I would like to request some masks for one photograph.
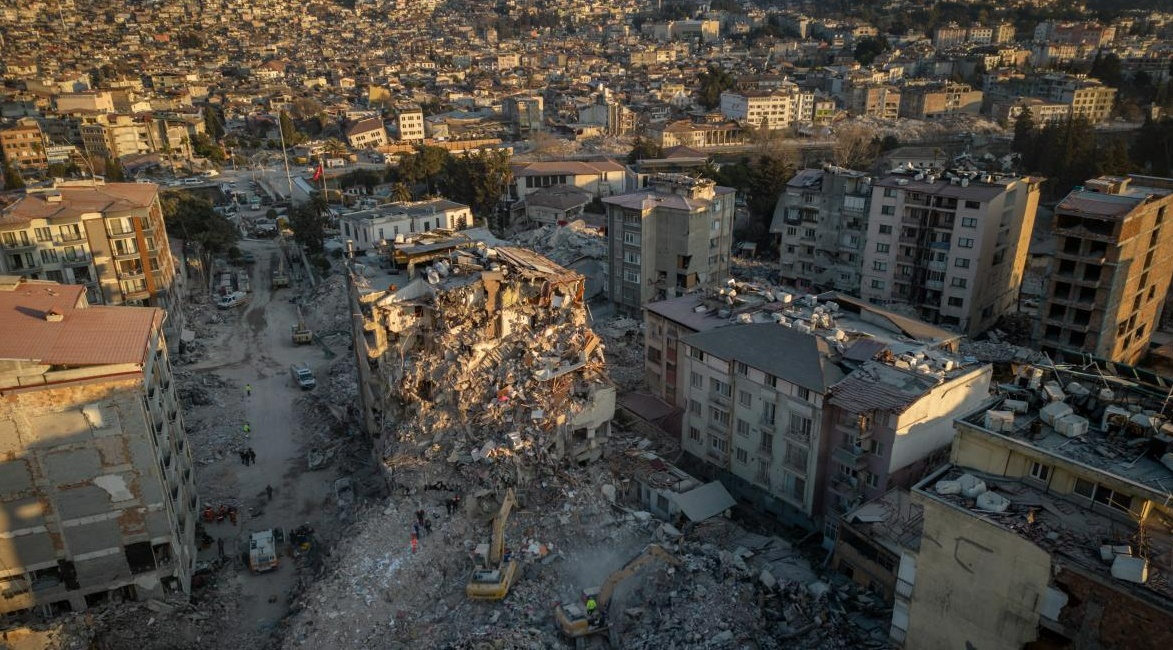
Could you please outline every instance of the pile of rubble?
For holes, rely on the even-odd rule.
[[[303,298],[303,303],[314,307],[303,311],[307,326],[319,336],[327,336],[337,333],[350,334],[351,328],[349,301],[346,276],[334,274],[326,276],[313,288],[308,297]]]
[[[481,481],[493,484],[524,483],[566,459],[581,462],[597,458],[614,410],[615,388],[605,379],[602,343],[588,325],[582,298],[584,278],[524,249],[501,247],[491,253],[459,251],[436,263],[408,285],[363,296],[367,354],[371,358],[382,427],[379,450],[397,484],[422,485],[425,478],[433,480],[456,465],[474,464]]]
[[[248,439],[242,427],[244,421],[243,404],[239,398],[242,387],[216,373],[183,370],[173,366],[173,375],[177,383],[177,396],[183,407],[185,429],[190,444],[193,461],[200,465],[207,465],[236,454],[237,450],[248,447]]]
[[[597,228],[587,225],[583,220],[576,220],[564,226],[553,224],[519,233],[513,237],[517,243],[541,253],[558,264],[569,265],[580,259],[587,258],[602,260],[606,258],[606,238]]]
[[[623,393],[641,388],[644,382],[643,341],[642,323],[632,318],[617,317],[596,322],[595,329],[603,338],[606,343],[606,350],[609,360],[607,371],[610,378]]]

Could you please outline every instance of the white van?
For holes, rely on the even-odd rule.
[[[227,294],[218,300],[217,305],[218,309],[230,309],[239,306],[249,304],[250,298],[247,293],[238,291]]]

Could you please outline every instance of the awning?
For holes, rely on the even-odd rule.
[[[731,508],[736,505],[736,501],[723,486],[720,482],[714,481],[687,492],[676,495],[675,500],[680,509],[690,520],[699,522],[719,514]]]

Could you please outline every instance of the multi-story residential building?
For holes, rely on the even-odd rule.
[[[81,124],[80,134],[84,150],[88,155],[104,158],[119,158],[123,156],[146,153],[157,150],[150,122],[136,119],[135,116],[111,113],[102,115],[93,121]]]
[[[612,160],[600,161],[550,161],[513,164],[513,183],[510,187],[510,200],[523,200],[529,194],[539,189],[559,185],[568,185],[587,191],[594,199],[621,194],[626,191],[633,180],[629,179],[629,172],[625,166]]]
[[[382,147],[388,143],[388,137],[382,119],[378,117],[372,117],[358,121],[348,127],[345,135],[350,146],[357,149],[374,148]]]
[[[966,28],[960,26],[955,23],[951,23],[947,25],[938,26],[934,32],[932,40],[934,47],[941,49],[958,46],[965,43],[968,35]]]
[[[406,235],[440,229],[462,230],[471,226],[473,221],[470,207],[441,198],[408,203],[390,203],[371,209],[342,214],[338,219],[343,238],[352,243],[354,251],[364,251],[377,248],[382,245],[392,243]]]
[[[637,121],[637,114],[622,104],[612,99],[608,98],[606,93],[600,93],[596,102],[578,111],[578,122],[589,124],[599,124],[604,126],[604,132],[608,135],[614,136],[625,135],[635,130]]]
[[[54,101],[57,113],[65,113],[79,111],[89,111],[97,113],[110,113],[115,112],[114,95],[110,90],[88,90],[86,91],[59,94],[54,97]]]
[[[983,94],[980,90],[976,90],[967,84],[950,82],[939,83],[934,82],[908,83],[901,87],[899,116],[914,119],[929,119],[957,113],[977,115],[982,107]]]
[[[13,618],[76,611],[114,599],[143,600],[188,591],[195,559],[196,497],[192,462],[162,330],[165,312],[155,308],[88,306],[83,287],[6,276],[0,283],[0,330],[11,334],[0,341],[0,388],[6,396],[0,410],[0,429],[5,448],[0,495],[6,517],[0,527],[6,542],[0,546],[0,613]]]
[[[502,103],[503,116],[516,137],[527,138],[540,131],[544,130],[544,99],[539,95],[520,95],[505,98]]]
[[[10,165],[18,171],[43,170],[47,168],[48,162],[46,155],[46,141],[39,124],[34,118],[21,118],[16,124],[0,131],[0,156],[6,164]]]
[[[998,24],[994,29],[994,43],[1000,44],[1013,42],[1015,38],[1015,27],[1013,23],[1007,22]]]
[[[837,167],[828,167],[824,169],[804,169],[789,181],[776,206],[770,232],[780,237],[780,268],[783,282],[804,291],[836,290],[858,295],[860,285],[862,258],[866,243],[868,207],[871,199],[871,178],[864,173]]]
[[[638,314],[643,303],[702,286],[716,286],[728,279],[735,190],[715,185],[714,181],[677,174],[659,174],[649,177],[646,189],[603,199],[607,214],[607,290],[612,303],[622,312]]]
[[[1053,224],[1055,250],[1036,333],[1040,347],[1051,353],[1087,351],[1098,358],[1133,364],[1146,354],[1150,337],[1158,322],[1173,273],[1173,260],[1168,253],[1173,244],[1173,228],[1165,227],[1173,196],[1173,179],[1138,176],[1093,178],[1071,192],[1056,206]]]
[[[788,523],[823,531],[828,549],[833,545],[840,515],[868,498],[881,495],[892,487],[914,483],[945,453],[953,434],[948,416],[963,414],[988,397],[990,366],[961,366],[949,351],[958,336],[857,303],[831,301],[767,306],[758,311],[764,318],[756,322],[753,314],[722,319],[731,324],[674,340],[677,380],[675,405],[683,410],[682,447],[692,458],[697,474],[722,480],[732,493]],[[931,340],[918,345],[908,333]]]
[[[720,97],[720,112],[726,118],[745,125],[772,130],[785,130],[801,122],[809,122],[813,119],[814,99],[813,93],[801,91],[792,83],[787,83],[785,88],[774,91],[743,90],[735,92],[729,91],[723,92]]]
[[[112,305],[148,305],[166,310],[168,315],[165,332],[177,341],[183,321],[179,300],[178,280],[165,229],[157,185],[138,183],[110,183],[75,181],[30,191],[0,212],[0,272],[35,279],[43,279],[84,286],[88,302]]]
[[[1028,368],[1013,391],[955,422],[956,431],[949,464],[913,488],[912,499],[923,507],[923,539],[917,550],[902,550],[891,633],[908,650],[966,646],[989,648],[1051,647],[1160,649],[1173,646],[1173,587],[1166,578],[1173,569],[1173,508],[1173,458],[1169,454],[1167,386],[1144,383],[1134,374],[1106,379],[1102,367],[1087,375],[1052,368]]]
[[[877,304],[907,304],[917,309],[923,321],[947,326],[972,335],[991,327],[1001,315],[1015,308],[1025,266],[1027,250],[1039,199],[1041,179],[950,174],[945,179],[929,171],[912,175],[890,174],[874,182],[868,217],[867,246],[863,254],[861,297]]]
[[[396,106],[396,123],[399,140],[408,142],[425,140],[426,135],[423,111],[418,105],[404,104]]]
[[[845,106],[854,116],[867,116],[894,120],[899,117],[901,101],[901,90],[895,86],[867,82],[869,83],[854,83],[844,89]]]
[[[1012,127],[1023,112],[1029,110],[1032,122],[1038,127],[1053,123],[1065,122],[1071,116],[1071,106],[1063,103],[1049,102],[1036,98],[1022,98],[1022,99],[994,102],[991,108],[991,116],[1000,123]]]
[[[1112,112],[1117,89],[1102,85],[1098,80],[1090,79],[1084,79],[1063,89],[1057,100],[1071,106],[1071,116],[1076,117],[1083,117],[1094,123],[1106,121]]]

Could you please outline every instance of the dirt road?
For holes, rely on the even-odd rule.
[[[270,254],[278,248],[272,241],[242,241],[239,248],[255,254],[257,261],[251,272],[252,300],[240,313],[227,316],[237,320],[208,348],[211,352],[205,360],[188,368],[193,371],[214,373],[240,386],[251,385],[251,396],[241,389],[238,395],[242,407],[223,410],[241,412],[251,428],[250,443],[256,454],[256,465],[245,466],[235,454],[201,469],[197,479],[203,493],[236,494],[242,504],[240,519],[235,527],[227,523],[209,525],[206,530],[215,538],[223,538],[227,554],[246,545],[249,532],[277,527],[289,530],[305,522],[324,533],[337,522],[332,470],[308,472],[302,446],[309,432],[301,430],[293,403],[301,393],[292,380],[288,367],[294,362],[307,364],[318,374],[326,359],[324,351],[315,345],[294,347],[290,337],[290,326],[296,321],[296,310],[290,300],[302,290],[298,285],[273,291],[269,286]],[[293,559],[284,555],[277,571],[254,576],[237,560],[234,568],[225,568],[218,579],[235,582],[241,596],[238,626],[262,632],[273,627],[286,612],[288,592],[298,579]],[[214,543],[201,557],[214,558],[217,547]],[[273,502],[267,498],[266,486],[273,487]]]

